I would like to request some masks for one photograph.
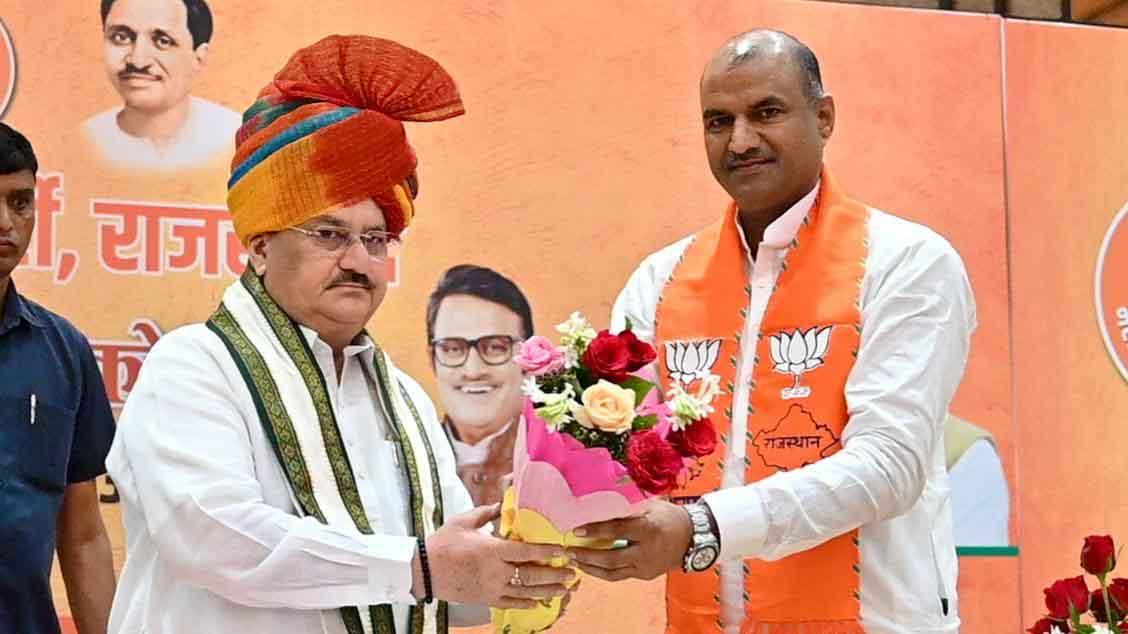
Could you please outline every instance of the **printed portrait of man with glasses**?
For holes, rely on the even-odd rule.
[[[489,268],[465,264],[451,268],[444,273],[430,297],[427,309],[427,339],[441,405],[445,411],[444,426],[453,445],[459,474],[476,505],[493,504],[501,500],[501,479],[511,472],[513,447],[523,401],[521,387],[523,372],[513,360],[522,341],[534,333],[531,309],[525,296],[514,282]]]

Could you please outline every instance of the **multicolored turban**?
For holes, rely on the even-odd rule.
[[[408,180],[414,177],[417,159],[406,137],[403,121],[426,122],[444,120],[465,113],[454,81],[436,61],[416,51],[388,40],[364,36],[331,36],[297,52],[260,93],[257,101],[247,110],[236,136],[236,151],[228,184],[228,207],[234,219],[234,230],[246,246],[253,235],[285,229],[337,208],[372,198],[383,211],[389,232],[398,236],[410,223],[414,214],[414,195]]]

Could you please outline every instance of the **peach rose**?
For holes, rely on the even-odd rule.
[[[587,388],[581,396],[583,407],[574,412],[578,422],[583,426],[611,433],[622,433],[630,430],[635,416],[635,392],[602,379],[597,383]]]

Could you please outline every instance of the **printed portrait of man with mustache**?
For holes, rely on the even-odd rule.
[[[213,32],[213,15],[205,0],[101,0],[104,63],[109,81],[123,100],[123,106],[112,108],[87,120],[81,128],[86,139],[105,162],[127,169],[172,170],[193,169],[231,156],[234,134],[242,119],[235,111],[190,94],[194,80],[206,66]]]

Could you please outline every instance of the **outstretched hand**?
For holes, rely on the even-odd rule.
[[[587,538],[610,540],[626,540],[627,547],[609,550],[570,548],[569,552],[582,570],[594,576],[611,581],[633,578],[649,580],[681,567],[692,536],[692,525],[688,514],[684,508],[662,500],[655,500],[638,516],[590,524],[576,529],[576,535]]]

